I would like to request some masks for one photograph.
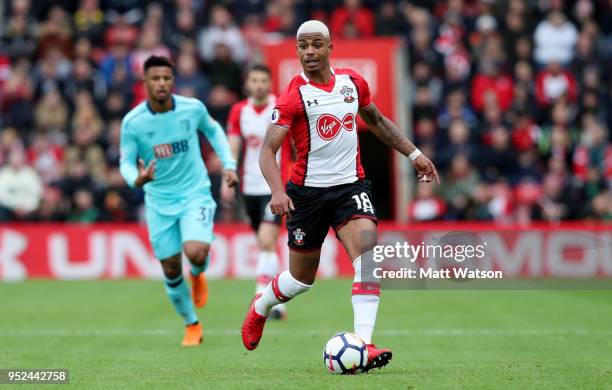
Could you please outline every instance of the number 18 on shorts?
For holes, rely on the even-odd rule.
[[[366,218],[377,222],[371,191],[371,182],[366,180],[324,188],[299,186],[289,182],[287,186],[287,194],[292,199],[295,209],[290,218],[287,219],[288,239],[288,244],[291,249],[298,251],[308,251],[320,248],[331,226],[336,232],[350,220],[356,218]]]

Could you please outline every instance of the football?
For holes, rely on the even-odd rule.
[[[333,374],[358,374],[363,370],[367,362],[367,348],[365,343],[353,333],[344,332],[334,335],[326,344],[323,353],[323,362],[328,371]]]

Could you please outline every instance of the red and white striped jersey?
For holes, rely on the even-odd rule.
[[[242,190],[245,195],[267,195],[271,193],[270,189],[261,171],[259,164],[259,158],[261,149],[276,100],[275,95],[270,95],[267,105],[259,107],[255,106],[250,98],[238,102],[233,105],[230,112],[228,120],[228,134],[239,136],[243,139],[244,148],[242,170]],[[276,159],[280,164],[280,156],[281,152],[280,149]]]
[[[361,75],[350,69],[332,69],[332,77],[328,84],[323,85],[310,81],[303,72],[293,79],[287,89],[278,99],[272,115],[272,124],[288,128],[294,142],[297,156],[291,172],[291,180],[294,184],[315,187],[326,187],[354,182],[365,177],[364,171],[360,161],[360,157],[356,121],[358,110],[371,105],[371,96],[367,82]]]

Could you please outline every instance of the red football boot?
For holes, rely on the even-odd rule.
[[[266,322],[267,316],[263,316],[255,312],[254,303],[262,294],[260,293],[255,295],[250,305],[241,329],[243,344],[247,350],[253,350],[257,347],[262,336],[263,330]]]
[[[373,344],[367,344],[368,357],[368,361],[363,371],[366,372],[374,368],[381,368],[387,365],[390,361],[392,357],[392,352],[388,349],[379,349]]]

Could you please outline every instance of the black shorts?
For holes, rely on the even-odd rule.
[[[295,210],[287,220],[288,238],[288,246],[292,249],[298,251],[308,251],[315,250],[321,247],[328,232],[330,225],[336,232],[351,219],[360,218],[367,218],[377,222],[371,191],[371,182],[366,180],[352,183],[323,188],[300,186],[288,182],[286,188],[287,195],[292,199]]]
[[[265,222],[273,223],[280,226],[282,220],[281,216],[275,215],[271,212],[269,205],[271,199],[271,195],[244,195],[245,205],[247,213],[249,217],[252,228],[257,231],[262,221]]]

